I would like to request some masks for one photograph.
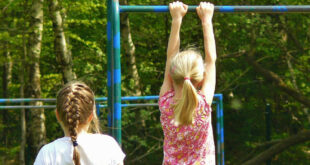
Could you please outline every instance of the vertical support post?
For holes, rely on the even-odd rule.
[[[271,117],[271,112],[270,105],[268,102],[266,105],[265,117],[266,123],[266,140],[269,141],[271,140],[271,123],[270,125]],[[270,159],[266,161],[266,165],[270,165],[271,163],[271,159]]]
[[[220,115],[219,104],[219,100],[217,100],[216,103],[216,161],[217,163],[215,164],[220,165],[221,160],[220,159],[221,154],[220,151]]]
[[[223,95],[221,94],[219,94],[218,100],[216,102],[216,106],[217,122],[216,126],[217,134],[217,165],[223,165],[225,164],[224,160],[224,127],[223,110]]]
[[[100,104],[98,103],[96,103],[96,110],[97,116],[99,119],[100,115]]]
[[[112,48],[113,42],[113,37],[112,39],[113,34],[113,30],[112,9],[112,0],[107,0],[107,24],[107,59],[108,57],[107,66],[108,66],[107,73],[107,78],[108,98],[108,128],[109,134],[113,136],[114,135],[113,131],[114,133],[113,126],[114,128],[113,119],[113,115],[114,117],[113,110],[114,109],[113,102],[113,88],[114,86],[112,85],[114,81],[113,80],[113,70],[114,72],[113,65],[113,46]]]
[[[217,143],[216,147],[217,145],[216,153],[217,153],[216,155],[217,165],[221,165],[221,140],[220,142],[221,136],[220,121],[220,107],[219,103],[220,105],[220,100],[217,100],[216,103],[216,116],[217,114],[216,126],[217,134],[216,132],[217,137],[216,140],[217,138]]]
[[[120,20],[119,5],[119,1],[117,0],[113,0],[112,3],[112,14],[113,12],[112,18],[113,36],[112,34],[113,46],[113,71],[113,93],[113,109],[112,109],[114,114],[113,119],[114,128],[113,129],[115,130],[113,135],[119,144],[121,145],[121,75],[120,44]]]
[[[224,122],[223,107],[223,96],[224,95],[220,94],[219,101],[220,117],[220,129],[221,133],[220,133],[221,135],[220,140],[221,146],[220,144],[221,152],[221,164],[219,165],[223,165],[225,164],[224,153]]]

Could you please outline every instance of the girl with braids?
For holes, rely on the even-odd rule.
[[[186,50],[179,53],[180,41],[179,35],[182,19],[186,14],[188,6],[179,1],[170,3],[169,7],[172,20],[171,31],[167,51],[167,59],[163,84],[160,91],[159,106],[161,114],[161,122],[164,134],[164,156],[163,165],[191,165],[195,164],[204,165],[215,165],[215,151],[212,127],[211,122],[211,105],[213,98],[215,87],[216,70],[215,72],[216,50],[212,24],[212,19],[214,8],[213,4],[203,2],[196,8],[198,16],[201,20],[202,24],[204,42],[205,58],[204,63],[201,55],[197,51],[191,50]]]
[[[66,85],[60,90],[57,96],[57,102],[56,115],[57,119],[64,131],[65,137],[60,138],[44,146],[39,152],[35,161],[34,165],[109,165],[122,165],[125,156],[118,144],[112,137],[105,135],[99,133],[99,124],[95,111],[95,101],[94,94],[88,86],[80,82],[74,82]],[[96,134],[88,133],[88,130],[98,133]]]

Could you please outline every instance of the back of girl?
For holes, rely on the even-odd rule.
[[[164,81],[160,91],[159,106],[161,113],[161,119],[164,135],[164,158],[163,165],[174,164],[190,165],[194,164],[207,165],[215,165],[215,151],[212,126],[211,123],[211,106],[215,88],[215,70],[216,52],[212,21],[214,7],[211,3],[202,2],[196,9],[199,17],[202,23],[204,43],[205,53],[205,59],[204,62],[199,52],[192,50],[186,50],[179,53],[180,41],[180,35],[179,35],[182,19],[186,14],[188,6],[179,1],[169,4],[170,13],[172,17],[171,31],[167,51],[167,58]]]
[[[95,111],[95,101],[94,94],[88,86],[80,82],[74,82],[66,85],[58,92],[57,99],[57,104],[56,115],[57,119],[64,131],[65,136],[54,141],[42,147],[38,154],[34,164],[37,165],[96,165],[102,164],[109,165],[121,165],[125,156],[118,144],[113,138],[107,135],[99,134],[99,124]],[[91,130],[96,133],[88,133]]]

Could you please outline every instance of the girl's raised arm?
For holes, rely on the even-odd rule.
[[[212,20],[214,9],[214,5],[210,3],[205,2],[201,2],[199,6],[196,8],[198,16],[201,19],[203,31],[204,44],[205,56],[205,66],[204,79],[202,83],[202,87],[201,89],[202,93],[206,96],[206,100],[209,105],[211,105],[213,98],[215,89],[216,79],[216,68],[215,64],[216,60],[217,57],[216,52],[215,40],[213,30]]]
[[[165,69],[164,81],[160,91],[160,96],[161,96],[169,90],[172,89],[172,82],[169,77],[169,71],[171,63],[171,59],[179,52],[180,42],[180,34],[179,36],[182,19],[185,15],[187,11],[188,8],[189,7],[181,2],[177,1],[176,2],[170,3],[169,6],[170,13],[172,18],[172,22],[170,35],[168,44],[167,53],[167,57]]]

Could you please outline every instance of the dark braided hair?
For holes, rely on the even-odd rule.
[[[74,147],[73,156],[73,160],[76,165],[80,165],[80,157],[79,153],[77,149],[78,144],[77,140],[77,136],[80,131],[81,126],[87,124],[89,118],[93,113],[93,120],[95,128],[95,132],[99,132],[98,120],[95,111],[95,101],[94,94],[90,88],[85,84],[81,82],[73,82],[67,84],[58,92],[57,99],[57,110],[59,117],[60,122],[63,124],[64,129],[68,129],[69,134],[71,138],[72,143]]]

